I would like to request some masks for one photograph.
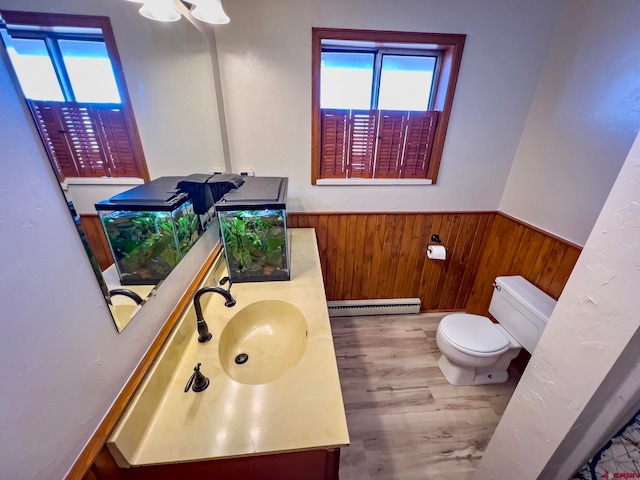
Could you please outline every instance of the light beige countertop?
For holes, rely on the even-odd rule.
[[[121,467],[182,462],[228,457],[343,446],[350,444],[314,229],[289,229],[291,261],[291,281],[234,284],[230,290],[237,303],[233,308],[225,308],[223,297],[215,293],[207,293],[202,297],[204,317],[214,338],[209,343],[198,344],[193,303],[181,318],[137,392],[108,442],[108,447]],[[233,316],[249,305],[264,300],[281,300],[295,306],[302,314],[307,327],[300,332],[307,338],[299,339],[300,333],[285,331],[272,320],[275,343],[266,342],[273,347],[250,359],[245,365],[233,368],[256,367],[258,359],[279,355],[278,341],[286,349],[293,340],[306,346],[297,364],[273,381],[255,385],[236,382],[226,374],[219,358],[219,341],[224,328]],[[210,379],[210,386],[202,392],[184,392],[185,384],[200,361],[202,373]],[[214,285],[221,269],[213,266],[203,285]]]

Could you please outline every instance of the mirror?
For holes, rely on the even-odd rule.
[[[2,10],[4,1],[0,0],[3,61],[23,93],[52,164],[118,330],[122,330],[143,306],[163,277],[155,277],[148,283],[123,281],[113,261],[113,252],[94,204],[159,177],[178,176],[224,169],[223,153],[212,68],[210,40],[186,21],[168,25],[151,22],[138,15],[129,2],[86,2],[82,0],[67,0],[57,13],[27,13]],[[43,7],[35,0],[27,0],[19,6],[26,9]],[[205,231],[200,228],[192,231],[191,246]],[[217,222],[208,221],[205,227],[217,234]],[[70,153],[66,156],[58,153],[62,142]],[[120,141],[125,129],[130,129],[128,142]],[[63,124],[56,129],[50,113]],[[156,220],[155,232],[159,234],[162,227]],[[184,98],[181,92],[189,92],[189,98]],[[178,258],[169,263],[174,268]],[[188,247],[179,257],[188,254]]]

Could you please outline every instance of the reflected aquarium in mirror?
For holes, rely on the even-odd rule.
[[[167,277],[173,269],[194,244],[203,231],[199,217],[194,213],[193,203],[187,193],[181,192],[175,187],[183,177],[162,177],[99,202],[95,204],[114,259],[121,285],[137,285],[156,284]]]

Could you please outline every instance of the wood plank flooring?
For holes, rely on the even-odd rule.
[[[350,446],[341,450],[340,480],[426,480],[430,479],[465,480],[470,478],[516,386],[517,378],[512,378],[505,384],[464,387],[457,387],[447,383],[436,364],[440,354],[436,344],[435,333],[442,314],[423,314],[407,316],[336,318],[331,320],[351,442]]]

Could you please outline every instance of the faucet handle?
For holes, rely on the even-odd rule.
[[[185,387],[184,392],[186,393],[190,390],[193,383],[195,377],[198,372],[201,365],[201,363],[198,363],[194,369],[194,372],[190,377]]]
[[[219,282],[221,286],[225,285],[227,283],[229,284],[227,288],[225,289],[229,292],[232,285],[232,283],[231,279],[227,276],[225,276]]]
[[[206,389],[209,385],[209,379],[202,374],[200,370],[201,363],[198,363],[194,368],[194,372],[189,379],[185,388],[184,391],[186,393],[190,390],[193,384],[193,392],[200,392]]]

